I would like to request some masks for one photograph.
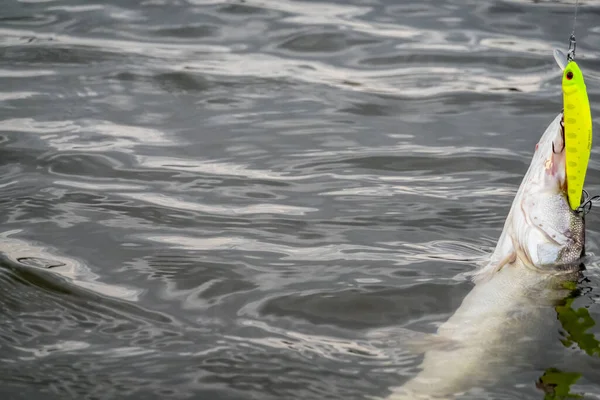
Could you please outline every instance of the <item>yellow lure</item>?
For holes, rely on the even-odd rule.
[[[575,210],[580,206],[585,177],[591,152],[592,136],[592,120],[588,97],[583,75],[575,61],[571,60],[567,64],[563,72],[562,83],[564,110],[564,125],[566,156],[566,170],[568,189],[568,199],[571,209]]]

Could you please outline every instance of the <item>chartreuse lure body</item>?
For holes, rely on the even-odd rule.
[[[583,74],[575,61],[570,60],[565,67],[563,72],[562,83],[564,110],[564,126],[566,154],[566,170],[568,189],[568,199],[571,209],[575,210],[580,206],[585,178],[591,151],[592,137],[592,120],[589,102]]]

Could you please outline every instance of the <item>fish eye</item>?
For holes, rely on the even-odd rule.
[[[572,71],[568,71],[566,75],[566,77],[569,81],[570,80],[573,78],[573,73]]]

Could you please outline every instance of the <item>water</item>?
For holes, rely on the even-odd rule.
[[[73,0],[4,0],[0,14],[0,314],[0,394],[7,399],[359,399],[385,395],[417,372],[422,356],[368,339],[368,330],[397,326],[431,332],[453,313],[472,286],[465,275],[492,249],[539,136],[561,108],[560,73],[551,55],[554,46],[566,50],[572,22],[573,3],[549,1],[440,1],[144,0],[81,2]],[[532,359],[530,368],[482,391],[473,398],[544,399],[544,393],[535,383],[551,368],[581,375],[570,390],[598,399],[600,364],[576,345],[558,346],[546,364]],[[585,1],[578,16],[578,59],[585,74],[594,116],[600,115],[600,1]],[[588,309],[590,319],[600,320],[598,264],[600,221],[597,211],[588,216],[587,247],[592,256],[573,309]],[[600,192],[600,153],[594,148],[586,187],[594,194]],[[600,334],[595,325],[586,332]]]

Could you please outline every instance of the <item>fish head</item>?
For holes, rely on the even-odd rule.
[[[567,181],[563,116],[561,112],[548,127],[538,143],[529,168],[516,195],[509,217],[510,221],[509,232],[515,253],[525,264],[537,267],[568,265],[576,264],[583,255],[585,236],[585,227],[583,213],[571,210],[567,196],[568,183]]]
[[[550,124],[535,147],[531,163],[516,194],[496,247],[487,264],[472,275],[475,282],[482,282],[489,279],[507,264],[522,265],[540,271],[570,270],[579,269],[584,250],[585,236],[585,227],[583,214],[572,210],[569,205],[567,195],[567,181],[563,123],[562,112]]]

